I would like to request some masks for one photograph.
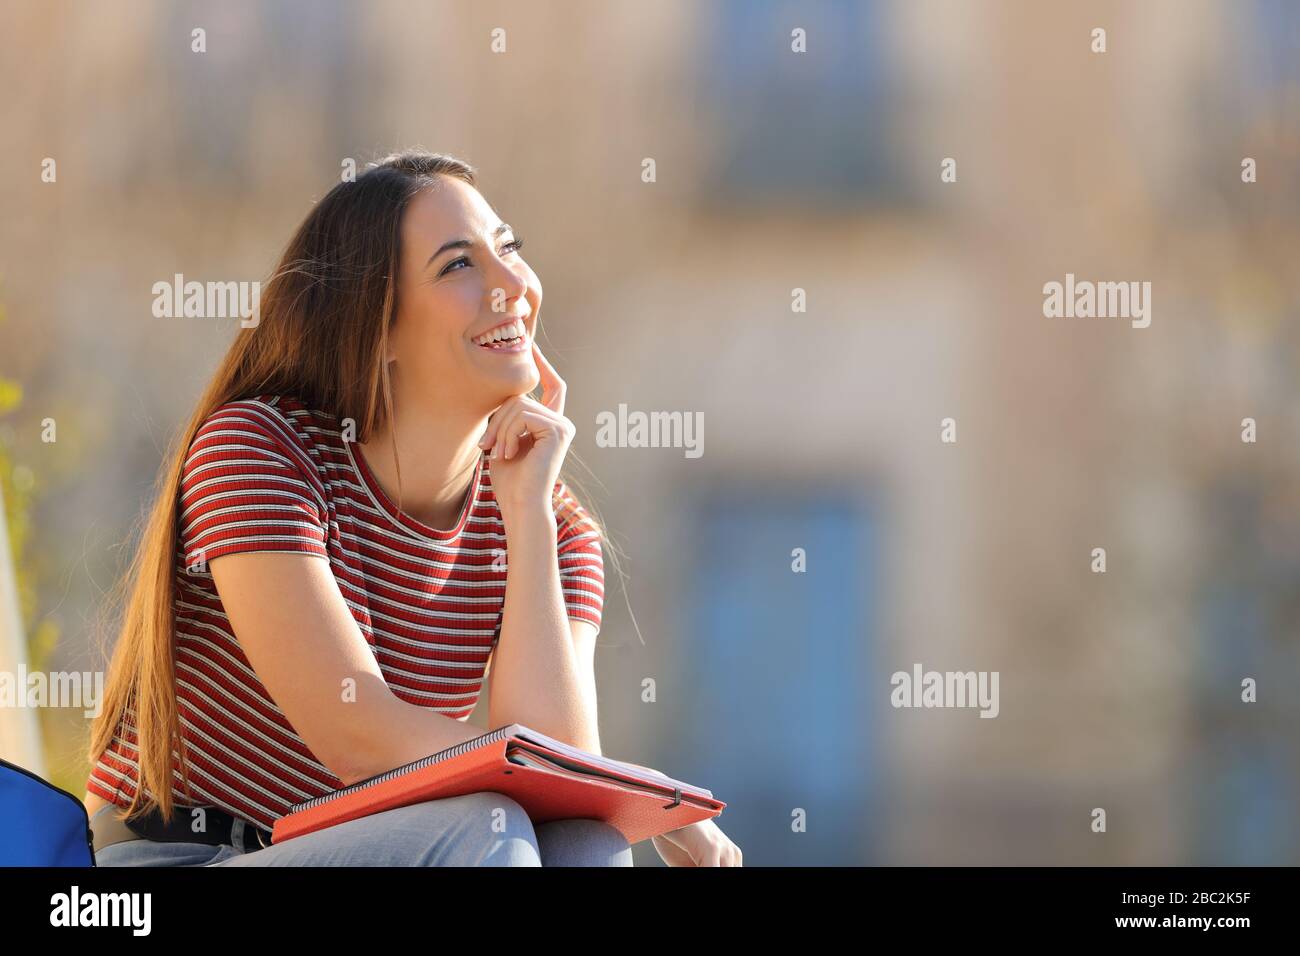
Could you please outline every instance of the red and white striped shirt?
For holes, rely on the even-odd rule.
[[[182,474],[176,564],[175,676],[178,711],[185,741],[193,800],[181,792],[178,754],[173,750],[173,795],[178,806],[213,805],[268,828],[293,805],[344,785],[309,750],[254,673],[229,623],[206,563],[222,555],[250,551],[296,551],[326,557],[339,587],[391,690],[400,699],[457,719],[467,718],[478,701],[487,659],[500,634],[506,581],[506,535],[490,481],[490,458],[482,454],[459,521],[449,530],[432,529],[399,510],[383,492],[359,449],[341,437],[338,420],[285,396],[263,396],[224,404],[205,421],[194,438]],[[557,504],[558,564],[568,617],[601,625],[604,577],[600,535],[561,480],[555,498],[578,508],[576,520],[561,520]],[[88,790],[125,807],[139,784],[134,709],[128,708],[111,744],[92,769]]]

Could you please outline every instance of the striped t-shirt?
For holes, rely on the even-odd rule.
[[[493,496],[487,452],[481,455],[461,514],[453,529],[434,529],[401,512],[382,490],[358,448],[342,436],[337,419],[286,396],[263,396],[224,404],[198,430],[182,470],[176,565],[175,673],[177,702],[194,800],[180,790],[179,755],[173,750],[173,795],[177,806],[214,805],[268,829],[294,804],[342,787],[342,782],[315,757],[274,702],[248,662],[229,623],[206,563],[222,555],[250,551],[298,551],[326,557],[339,587],[390,688],[398,698],[460,720],[469,717],[479,698],[487,659],[500,634],[507,572],[507,544],[503,520]],[[599,535],[562,480],[555,485],[559,570],[568,617],[600,625],[603,602],[603,562]],[[121,806],[128,806],[139,781],[133,708],[129,706],[111,744],[92,769],[87,789]]]

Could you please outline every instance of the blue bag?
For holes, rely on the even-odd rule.
[[[95,867],[93,839],[85,806],[76,796],[55,786],[34,773],[0,759],[0,866],[17,867],[39,866],[54,867]]]

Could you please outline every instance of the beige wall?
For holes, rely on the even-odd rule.
[[[1221,162],[1228,196],[1243,149],[1266,157],[1272,177],[1295,165],[1297,142],[1276,129],[1247,143],[1205,129],[1187,90],[1236,75],[1243,55],[1224,4],[892,4],[890,34],[908,107],[893,144],[921,201],[915,208],[845,217],[710,207],[699,193],[717,153],[718,124],[697,97],[707,5],[563,3],[564,17],[545,5],[366,4],[339,34],[348,50],[341,100],[320,93],[317,74],[291,72],[273,46],[245,64],[246,48],[271,42],[249,3],[200,17],[141,2],[122,6],[30,4],[0,12],[0,30],[22,54],[0,62],[0,115],[12,146],[0,153],[4,368],[28,387],[21,427],[54,413],[70,439],[54,449],[13,437],[41,475],[42,613],[61,623],[60,659],[84,660],[88,616],[123,559],[114,550],[138,509],[160,449],[232,331],[215,324],[163,324],[149,316],[149,284],[173,273],[259,279],[310,201],[330,186],[343,158],[414,143],[460,155],[481,167],[485,194],[530,242],[530,261],[546,285],[545,347],[568,381],[577,452],[604,484],[584,483],[633,562],[629,596],[645,645],[639,641],[611,572],[600,663],[606,752],[672,754],[671,721],[638,705],[639,681],[689,659],[670,610],[681,595],[679,495],[757,475],[792,486],[839,477],[886,502],[877,654],[884,668],[1000,669],[1003,699],[1000,719],[887,711],[882,723],[883,862],[1170,862],[1191,851],[1193,823],[1177,806],[1178,766],[1196,740],[1196,597],[1217,563],[1235,555],[1201,497],[1216,476],[1239,469],[1275,502],[1294,499],[1297,457],[1265,444],[1246,463],[1234,434],[1243,415],[1295,422],[1296,394],[1268,374],[1294,313],[1295,190],[1224,198],[1198,171]],[[1156,318],[1145,331],[1108,319],[1069,325],[1042,318],[1042,285],[1065,275],[1154,281]],[[704,412],[706,456],[595,447],[595,414],[628,406]],[[227,122],[245,176],[231,179],[194,144],[207,112],[224,110],[221,85],[260,70],[248,111]],[[188,24],[209,17],[211,84],[180,82]],[[1100,842],[1086,828],[1092,806],[1114,808],[1125,838]],[[492,27],[507,27],[510,54],[493,58],[486,48]],[[59,158],[57,189],[34,179],[44,155]],[[1111,53],[1087,52],[1092,25],[1109,28]],[[1224,95],[1244,113],[1268,108],[1235,87]],[[1088,552],[1107,546],[1111,571],[1092,576]],[[938,183],[942,157],[959,158],[958,184]],[[958,445],[939,443],[939,419],[958,419]],[[791,288],[807,289],[808,313],[790,313]],[[642,157],[657,159],[659,182],[639,181]]]

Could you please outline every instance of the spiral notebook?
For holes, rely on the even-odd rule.
[[[676,780],[655,770],[589,753],[515,723],[324,795],[297,804],[273,825],[273,845],[320,829],[409,804],[482,791],[502,792],[520,804],[535,824],[565,818],[595,818],[618,828],[630,844],[719,815],[726,804],[714,798],[709,790]]]

